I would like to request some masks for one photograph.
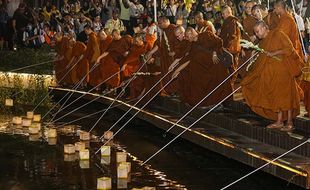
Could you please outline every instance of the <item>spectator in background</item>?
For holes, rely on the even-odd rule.
[[[112,34],[113,29],[114,30],[117,30],[121,32],[122,33],[126,32],[126,29],[123,23],[119,18],[119,13],[117,10],[113,12],[112,17],[112,18],[108,20],[104,27],[108,33],[108,34]]]
[[[96,16],[93,22],[93,23],[92,27],[94,32],[96,33],[100,33],[99,32],[102,28],[103,26],[102,25],[100,16]]]
[[[169,0],[169,4],[168,2],[163,8],[163,12],[165,16],[169,19],[170,23],[175,23],[175,17],[177,6],[178,5],[176,5],[174,0]]]
[[[29,11],[29,9],[26,9],[26,4],[24,3],[20,3],[18,9],[15,11],[13,16],[12,25],[14,32],[17,36],[17,43],[19,46],[23,46],[24,45],[23,41],[23,37],[24,31],[25,31],[27,26],[30,22],[32,20]]]
[[[4,47],[6,47],[6,43],[8,40],[8,25],[9,17],[5,4],[2,4],[0,7],[0,50],[3,50]]]
[[[134,33],[133,29],[137,27],[139,27],[137,26],[143,22],[139,22],[140,18],[141,20],[141,15],[143,14],[144,10],[144,8],[142,4],[140,4],[139,0],[133,0],[133,2],[128,5],[130,5],[129,9],[130,17],[130,28],[128,30],[129,34],[133,35]]]
[[[184,0],[179,0],[178,3],[178,5],[176,10],[176,14],[175,16],[176,20],[179,20],[183,22],[179,24],[177,22],[177,25],[182,25],[185,29],[187,25],[187,19],[189,15],[189,13],[184,2]]]

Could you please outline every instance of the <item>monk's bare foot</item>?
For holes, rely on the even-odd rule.
[[[288,124],[284,126],[280,129],[282,130],[280,131],[289,132],[295,129],[293,124],[291,121],[290,123],[286,123]]]
[[[283,127],[284,126],[283,122],[277,122],[270,124],[266,127],[269,129],[279,129]]]

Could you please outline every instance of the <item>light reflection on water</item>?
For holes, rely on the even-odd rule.
[[[9,189],[13,187],[17,189],[33,189],[37,188],[42,189],[96,189],[97,178],[105,176],[112,178],[112,185],[113,189],[124,188],[130,188],[148,186],[153,186],[159,189],[187,189],[176,181],[167,179],[165,173],[152,169],[150,165],[141,166],[142,161],[128,152],[126,161],[131,162],[132,170],[128,179],[117,179],[115,154],[119,151],[126,151],[126,147],[115,142],[109,144],[112,146],[110,158],[100,158],[100,155],[90,155],[91,160],[79,160],[78,153],[68,155],[63,153],[63,145],[69,143],[73,144],[79,140],[77,133],[80,129],[78,126],[71,125],[65,127],[57,128],[57,138],[47,138],[47,132],[48,127],[43,127],[40,134],[28,134],[28,128],[14,125],[9,122],[3,121],[0,126],[0,165],[1,171],[0,178],[1,180],[0,189]],[[92,154],[101,146],[98,143],[98,137],[92,136],[90,153]]]

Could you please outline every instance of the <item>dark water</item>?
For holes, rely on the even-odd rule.
[[[57,141],[57,145],[49,145],[42,137],[38,139],[31,137],[22,135],[0,134],[0,190],[36,189],[96,189],[96,182],[98,177],[107,176],[112,178],[113,190],[122,185],[126,189],[130,189],[135,187],[152,186],[158,189],[196,189],[208,190],[219,189],[224,186],[253,170],[254,169],[180,139],[169,146],[150,161],[147,165],[141,166],[141,162],[145,160],[151,155],[168,142],[174,136],[169,136],[163,137],[163,131],[147,123],[140,120],[135,120],[122,130],[116,137],[111,145],[113,146],[110,165],[102,164],[99,155],[91,157],[89,163],[81,163],[79,160],[71,161],[66,161],[63,152],[63,144],[77,142],[77,137],[71,134],[62,135],[58,135]],[[263,172],[258,172],[253,175],[243,180],[228,189],[279,190],[295,190],[302,189]],[[132,171],[129,179],[118,180],[116,174],[115,151],[126,151],[128,154],[128,159],[132,165]],[[115,110],[111,110],[100,122],[93,132],[99,136],[106,130],[123,114]],[[97,105],[93,105],[82,111],[74,114],[62,121],[63,122],[78,118],[104,108]],[[95,122],[99,115],[94,116],[77,122],[85,130],[89,129]],[[90,144],[92,156],[101,145],[93,140]],[[80,167],[85,167],[89,164],[89,169],[83,169]],[[75,160],[74,155],[71,159]]]

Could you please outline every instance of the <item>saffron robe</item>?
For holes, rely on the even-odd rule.
[[[241,82],[243,97],[245,98],[246,102],[251,109],[258,114],[268,119],[277,120],[277,112],[282,111],[286,111],[292,109],[292,116],[295,117],[299,114],[300,104],[299,106],[300,99],[297,82],[292,74],[289,64],[301,64],[298,62],[304,62],[297,53],[289,39],[282,31],[276,30],[270,30],[266,38],[260,41],[259,46],[265,50],[271,52],[279,50],[283,50],[286,54],[277,56],[280,60],[270,57],[265,54],[260,54],[248,75]],[[283,114],[283,118],[287,120],[287,114]]]

